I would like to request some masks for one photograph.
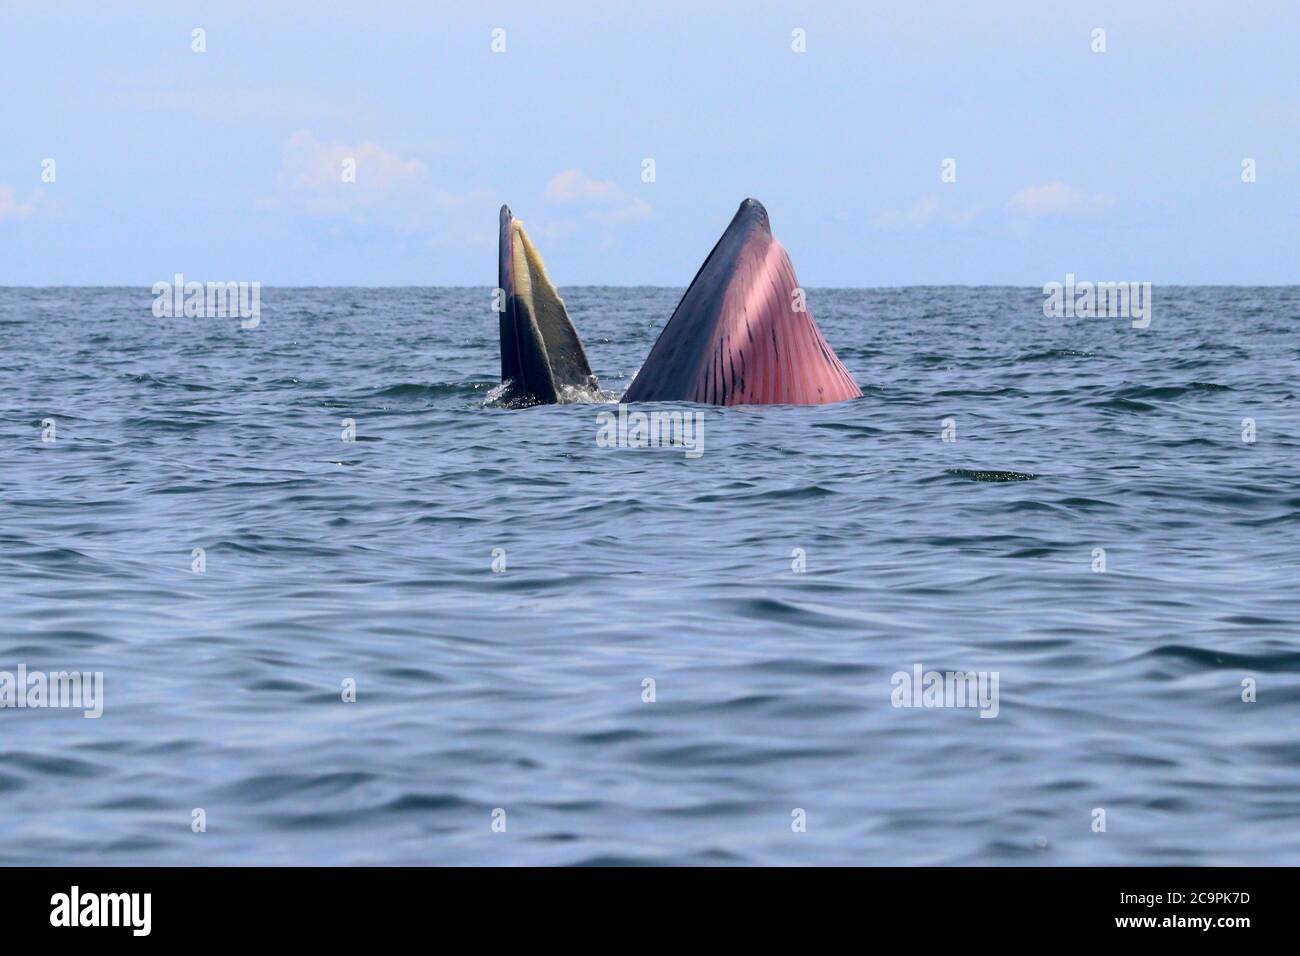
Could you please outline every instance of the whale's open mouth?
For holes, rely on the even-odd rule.
[[[721,405],[762,404],[824,404],[860,397],[862,392],[816,326],[786,250],[772,234],[766,209],[755,199],[746,199],[701,267],[624,396],[623,401],[683,401]],[[500,235],[501,333],[503,403],[515,406],[581,400],[598,392],[582,343],[524,227],[502,206]]]

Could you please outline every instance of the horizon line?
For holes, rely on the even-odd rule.
[[[210,283],[226,285],[231,281],[258,284],[261,289],[492,289],[496,286],[476,284],[332,284],[264,283],[259,280],[202,280],[205,286]],[[809,285],[804,288],[811,290],[869,291],[893,289],[939,289],[952,288],[975,289],[1042,289],[1038,284],[992,283],[910,283],[855,286],[843,285]],[[117,289],[151,289],[155,283],[0,284],[0,290]],[[1150,286],[1189,288],[1300,288],[1300,281],[1288,283],[1244,283],[1230,282],[1192,283],[1151,281]],[[558,285],[557,289],[686,289],[689,285],[577,283]],[[1135,280],[1095,280],[1085,279],[1080,281],[1095,285],[1102,282]]]

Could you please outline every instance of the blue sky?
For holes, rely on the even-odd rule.
[[[1067,272],[1100,281],[1295,284],[1300,270],[1300,3],[1286,2],[1130,2],[702,3],[183,2],[4,2],[0,12],[0,285],[151,284],[183,271],[189,279],[274,284],[495,285],[496,208],[506,201],[532,232],[557,284],[686,285],[744,196],[762,199],[806,286],[1062,282]],[[1255,160],[1257,181],[1242,183],[1242,159]],[[193,29],[206,30],[206,53],[192,52]],[[356,159],[356,183],[342,182],[342,162]],[[1106,53],[1093,53],[1093,29],[1105,29]],[[493,29],[505,30],[505,53],[491,51]],[[791,50],[794,29],[806,31],[806,53]],[[940,179],[946,158],[956,160],[956,182]],[[655,160],[655,182],[642,182],[644,159]],[[54,159],[55,181],[42,182],[43,160]]]

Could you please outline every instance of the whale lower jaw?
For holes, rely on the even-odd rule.
[[[808,308],[788,254],[771,233],[767,212],[759,201],[747,198],[700,269],[623,398],[627,402],[654,401],[687,401],[720,405],[765,404],[824,404],[860,397],[862,393],[819,330]]]

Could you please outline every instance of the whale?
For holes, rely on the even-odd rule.
[[[502,383],[504,387],[499,400],[509,407],[550,404],[596,396],[599,384],[590,367],[582,341],[567,312],[566,306],[550,279],[540,255],[524,227],[505,204],[500,211],[498,298]]]
[[[695,276],[624,395],[622,402],[686,402],[717,405],[827,404],[861,397],[862,391],[816,325],[788,253],[772,232],[767,210],[756,198],[745,199]],[[513,404],[539,404],[588,399],[599,392],[579,337],[522,224],[501,207],[500,280],[506,306],[501,316],[502,379]]]
[[[683,401],[719,405],[768,404],[826,404],[860,397],[862,392],[817,327],[787,252],[773,235],[767,211],[757,199],[744,199],[729,225],[697,273],[623,398],[624,402]]]

